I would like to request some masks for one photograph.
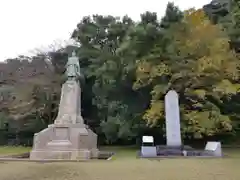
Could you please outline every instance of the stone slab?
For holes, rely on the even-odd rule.
[[[212,154],[212,156],[221,157],[222,155],[222,153],[221,142],[217,142],[213,141],[214,142],[207,142],[206,146],[205,147],[205,151],[209,153],[210,154]]]
[[[153,136],[143,136],[142,139],[142,143],[154,143],[154,139]]]
[[[165,97],[165,108],[166,126],[166,130],[167,146],[181,146],[182,144],[181,138],[180,121],[179,99],[177,92],[173,90],[172,90],[168,92]]]
[[[142,146],[141,149],[141,156],[144,157],[156,157],[157,155],[157,151],[155,146]]]

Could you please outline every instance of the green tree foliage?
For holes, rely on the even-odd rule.
[[[231,47],[231,48],[235,49],[236,52],[239,52],[240,45],[239,40],[239,34],[240,10],[240,4],[239,0],[213,0],[211,3],[204,6],[204,9],[209,18],[216,24],[217,23],[222,25],[225,30],[228,34],[231,41],[230,43]]]
[[[229,13],[231,9],[231,1],[233,0],[213,0],[208,4],[203,6],[203,10],[204,10],[206,14],[214,24],[221,22],[223,18],[225,18]]]
[[[236,51],[238,57],[239,59],[239,50],[240,46],[239,35],[239,25],[240,21],[239,16],[240,11],[239,0],[227,0],[223,1],[216,1],[223,5],[222,8],[228,11],[225,15],[224,15],[220,13],[215,13],[216,16],[218,20],[217,22],[223,26],[225,31],[227,32],[230,39],[230,47]],[[224,100],[223,107],[221,107],[222,111],[226,114],[228,114],[231,118],[233,122],[234,126],[233,124],[234,129],[238,129],[239,129],[240,125],[238,106],[239,98],[239,93],[231,98],[226,99],[226,97]],[[215,10],[219,10],[218,8]],[[240,130],[237,130],[234,132],[238,131]],[[217,11],[215,12],[220,12],[218,11]],[[213,12],[212,10],[211,13]]]
[[[83,72],[88,82],[91,81],[91,89],[93,94],[92,101],[93,105],[97,107],[97,114],[91,118],[100,119],[101,130],[105,135],[109,143],[113,143],[118,139],[122,139],[131,140],[135,135],[142,123],[139,120],[140,115],[144,106],[144,97],[139,93],[132,90],[132,86],[134,79],[133,74],[134,65],[131,61],[131,57],[128,57],[128,51],[124,51],[125,42],[128,32],[135,28],[135,23],[128,17],[126,16],[121,19],[110,16],[105,16],[95,15],[91,17],[84,17],[82,21],[78,24],[77,28],[73,33],[72,37],[82,45],[78,50],[81,64],[87,64],[86,68],[83,68]]]
[[[231,40],[235,42],[239,42],[240,40],[240,31],[239,33],[240,27],[240,1],[238,0],[232,0],[230,6],[231,4],[231,10],[226,17],[221,19],[220,23],[223,24],[227,31]]]
[[[148,85],[152,85],[152,97],[151,104],[144,117],[148,122],[154,124],[159,120],[164,119],[164,112],[163,97],[168,89],[174,89],[179,92],[180,97],[183,128],[183,132],[199,137],[213,135],[222,131],[232,131],[232,125],[228,116],[222,114],[218,106],[222,103],[222,98],[229,97],[238,93],[239,86],[236,82],[239,78],[239,64],[235,53],[229,49],[228,38],[218,25],[212,25],[210,21],[206,18],[203,10],[190,10],[185,12],[183,20],[179,23],[173,24],[170,28],[167,35],[171,37],[172,41],[166,47],[166,51],[163,57],[154,55],[154,54],[161,55],[162,49],[162,41],[160,40],[156,43],[155,47],[149,55],[138,61],[137,77],[138,77],[135,85],[140,87]]]

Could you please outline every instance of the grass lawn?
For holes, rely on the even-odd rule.
[[[138,159],[136,157],[136,149],[132,148],[125,149],[123,148],[110,148],[110,150],[117,153],[116,157],[109,161],[99,160],[99,161],[72,163],[44,163],[22,162],[0,162],[0,180],[79,180],[216,180],[214,179],[223,180],[240,180],[240,149],[234,150],[227,149],[225,152],[229,157],[220,159],[169,159],[156,160]],[[0,153],[6,153],[6,149],[0,148]],[[18,151],[16,148],[10,152]],[[22,153],[24,148],[20,148],[20,149]],[[106,146],[104,149],[109,150]]]
[[[24,153],[30,151],[30,147],[14,146],[3,146],[1,147],[0,145],[0,156],[11,155]]]

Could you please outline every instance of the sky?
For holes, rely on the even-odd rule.
[[[164,15],[166,6],[169,0],[142,0],[138,1],[124,0],[119,1],[107,0],[0,0],[0,61],[3,61],[8,58],[13,58],[19,55],[27,55],[36,48],[45,48],[57,41],[60,42],[69,39],[72,32],[83,16],[95,14],[121,16],[127,15],[134,20],[140,20],[140,14],[146,11],[157,12],[160,17]],[[182,10],[194,7],[199,8],[211,1],[209,0],[171,0]]]

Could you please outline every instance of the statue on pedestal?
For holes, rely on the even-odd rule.
[[[71,57],[69,57],[66,65],[66,69],[65,74],[68,80],[62,85],[61,96],[58,114],[53,124],[50,125],[45,129],[34,135],[34,142],[33,149],[30,154],[30,160],[40,160],[47,159],[51,160],[56,159],[74,160],[85,159],[89,159],[97,157],[99,152],[97,148],[97,136],[88,126],[84,124],[84,121],[81,115],[81,89],[79,81],[81,77],[80,69],[79,60],[74,51]]]

